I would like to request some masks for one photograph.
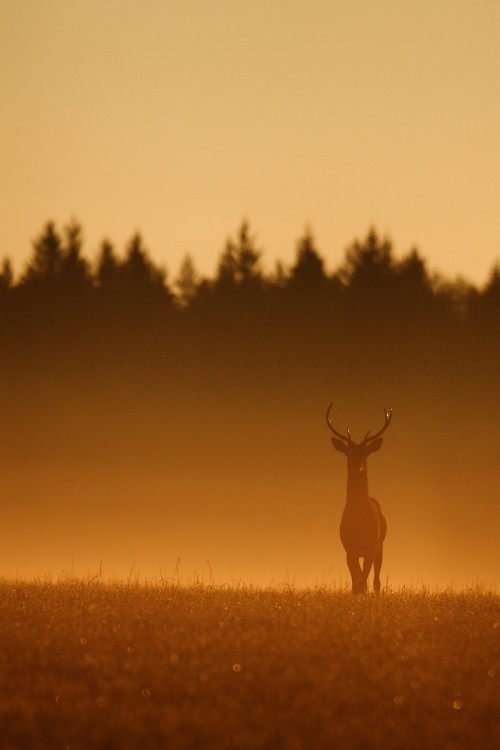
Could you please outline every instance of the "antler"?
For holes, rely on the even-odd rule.
[[[385,417],[385,421],[384,425],[378,432],[373,435],[370,435],[370,431],[365,435],[364,442],[368,443],[374,440],[379,437],[383,434],[390,424],[392,419],[392,409],[390,409],[388,413],[384,405],[383,409]]]
[[[333,401],[329,406],[326,415],[326,419],[327,425],[334,435],[339,438],[347,442],[351,442],[351,437],[349,429],[347,429],[347,435],[344,435],[336,430],[333,425],[330,419],[330,412],[333,405]]]

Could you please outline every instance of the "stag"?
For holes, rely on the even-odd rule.
[[[351,575],[353,593],[366,593],[368,577],[373,564],[374,571],[374,591],[380,593],[380,573],[383,556],[383,544],[387,530],[387,523],[378,501],[368,494],[367,459],[370,454],[379,450],[383,442],[382,435],[389,426],[392,419],[392,410],[388,411],[384,408],[385,421],[383,427],[372,435],[370,430],[359,444],[352,440],[349,428],[344,435],[335,429],[330,418],[333,403],[329,405],[326,415],[327,425],[334,435],[331,439],[334,449],[346,455],[348,472],[346,501],[340,524],[340,538],[347,555],[347,564]],[[360,558],[363,558],[363,567],[360,566]]]

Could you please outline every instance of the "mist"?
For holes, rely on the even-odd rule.
[[[140,294],[128,291],[105,297],[105,282],[65,295],[38,275],[36,285],[27,274],[3,293],[1,406],[3,418],[0,459],[4,516],[0,557],[1,575],[24,577],[69,575],[263,585],[347,585],[349,577],[338,529],[345,498],[347,472],[344,458],[332,449],[324,415],[331,401],[335,424],[359,439],[383,425],[383,405],[395,414],[381,449],[368,463],[370,493],[380,501],[388,522],[382,578],[383,587],[496,585],[500,560],[498,543],[500,467],[495,438],[500,417],[497,387],[500,361],[494,343],[500,315],[500,304],[481,317],[486,292],[467,288],[467,314],[457,307],[457,288],[432,285],[422,261],[422,297],[409,298],[407,286],[401,294],[401,270],[378,237],[371,236],[333,277],[323,272],[305,280],[299,275],[305,247],[299,245],[296,263],[279,282],[262,278],[257,251],[247,276],[238,268],[227,287],[222,260],[216,280],[198,280],[189,305],[178,303],[159,276],[149,275]],[[369,252],[387,266],[381,275],[376,263],[360,285]],[[241,260],[241,234],[231,257]]]

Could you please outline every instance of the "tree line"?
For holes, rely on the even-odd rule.
[[[218,261],[215,278],[201,278],[190,255],[186,255],[176,278],[170,283],[166,270],[154,263],[140,233],[135,233],[126,246],[125,255],[122,259],[108,239],[102,241],[96,262],[92,264],[83,256],[83,234],[81,225],[74,220],[59,231],[53,221],[49,221],[34,241],[32,254],[19,278],[15,279],[10,258],[4,258],[0,271],[0,292],[4,302],[6,296],[21,297],[27,306],[39,295],[50,295],[78,306],[88,296],[115,295],[115,303],[121,298],[132,303],[137,296],[162,297],[164,304],[183,309],[235,295],[255,302],[258,297],[278,293],[297,295],[320,294],[349,297],[351,302],[366,306],[381,292],[400,292],[403,301],[409,291],[414,296],[411,301],[423,301],[431,296],[439,299],[462,318],[471,315],[482,302],[487,307],[496,302],[500,291],[500,264],[498,260],[492,267],[489,278],[481,290],[463,279],[452,282],[429,272],[424,258],[415,248],[400,260],[396,260],[391,242],[371,228],[364,240],[353,242],[346,250],[344,261],[332,274],[328,274],[312,233],[308,228],[297,243],[295,262],[287,268],[279,261],[271,273],[263,272],[263,255],[247,221],[242,222],[235,237],[228,239]]]
[[[35,347],[41,351],[70,350],[73,345],[92,354],[97,341],[103,350],[115,352],[117,343],[141,342],[143,355],[149,344],[174,348],[180,356],[185,349],[223,353],[231,345],[235,354],[272,355],[275,344],[292,359],[313,348],[317,357],[322,347],[335,348],[346,355],[367,345],[370,351],[398,350],[399,356],[431,347],[434,352],[442,346],[489,345],[500,332],[500,265],[495,264],[485,285],[480,289],[465,280],[451,281],[430,273],[425,260],[415,248],[399,260],[395,257],[392,243],[371,228],[364,239],[351,243],[339,268],[328,272],[312,232],[307,229],[297,243],[295,259],[288,267],[279,262],[271,272],[264,271],[262,252],[248,222],[243,222],[234,236],[228,239],[220,255],[213,278],[200,276],[192,258],[186,255],[176,277],[171,282],[165,270],[154,263],[140,233],[134,234],[121,257],[109,240],[103,240],[94,264],[84,256],[82,227],[75,220],[60,230],[49,221],[33,243],[32,255],[16,279],[9,259],[4,260],[0,274],[1,346],[4,351]]]

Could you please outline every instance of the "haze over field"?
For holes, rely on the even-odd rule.
[[[431,281],[423,260],[414,253],[399,262],[388,244],[373,232],[351,247],[336,274],[327,274],[310,234],[300,239],[294,264],[272,278],[261,271],[261,257],[250,229],[245,224],[226,246],[215,278],[194,280],[187,272],[175,299],[137,236],[122,259],[105,243],[97,267],[90,269],[82,252],[80,229],[75,226],[60,230],[49,224],[40,234],[24,276],[9,286],[5,268],[0,287],[2,372],[0,398],[3,417],[0,450],[3,508],[0,562],[2,574],[97,574],[101,564],[104,576],[192,579],[193,575],[217,582],[343,584],[349,580],[337,529],[345,497],[346,471],[344,457],[333,451],[325,421],[326,406],[333,400],[333,419],[342,431],[349,425],[355,440],[383,425],[383,404],[395,412],[382,449],[368,460],[370,488],[386,513],[389,528],[381,579],[391,585],[497,584],[500,559],[498,543],[500,467],[497,458],[500,309],[500,273],[493,273],[487,288],[480,293],[473,287]]]
[[[389,529],[382,575],[391,585],[499,582],[500,471],[497,451],[500,314],[500,218],[497,199],[500,194],[500,5],[496,0],[362,3],[329,1],[123,0],[27,0],[0,4],[0,203],[2,207],[0,265],[0,466],[3,525],[0,534],[0,573],[25,575],[68,572],[114,576],[183,577],[270,584],[286,580],[307,584],[349,580],[337,529],[345,497],[346,469],[343,458],[332,450],[323,414],[333,400],[335,422],[358,438],[381,425],[384,405],[395,412],[381,451],[369,460],[370,489],[387,514]]]

